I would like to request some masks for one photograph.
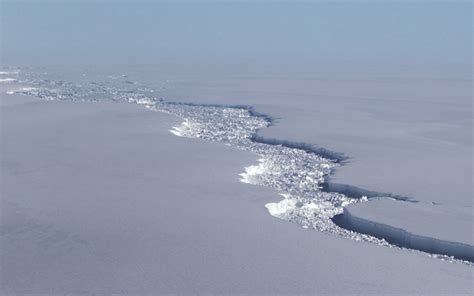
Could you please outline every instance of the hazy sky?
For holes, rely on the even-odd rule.
[[[4,63],[17,62],[60,60],[91,61],[112,59],[142,62],[149,60],[199,60],[203,61],[248,60],[295,62],[304,61],[364,61],[410,62],[471,63],[472,8],[470,1],[442,2],[423,1],[371,2],[316,2],[294,3],[289,1],[280,3],[262,2],[191,2],[97,1],[15,1],[1,0],[1,48]]]

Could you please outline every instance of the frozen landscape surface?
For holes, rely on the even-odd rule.
[[[91,287],[87,292],[189,292],[194,290],[224,293],[233,287],[244,293],[310,293],[314,291],[344,293],[355,291],[379,293],[389,291],[425,293],[436,292],[468,292],[472,283],[472,267],[461,263],[451,263],[399,248],[382,248],[376,245],[356,242],[362,240],[388,246],[385,241],[338,227],[331,219],[350,204],[347,222],[353,217],[379,225],[410,230],[415,226],[421,236],[471,244],[472,216],[465,207],[463,215],[452,215],[436,204],[406,202],[401,195],[396,208],[388,201],[359,202],[365,200],[330,191],[337,187],[355,195],[357,190],[332,183],[322,187],[326,175],[347,160],[341,154],[303,144],[250,137],[253,133],[275,121],[245,107],[205,106],[168,102],[156,98],[156,92],[122,76],[108,77],[119,84],[85,80],[74,83],[58,80],[42,80],[33,72],[24,75],[15,74],[2,84],[2,252],[3,287],[10,292],[28,291],[61,293]],[[211,285],[198,270],[189,268],[188,263],[211,257],[216,253],[223,254],[205,265],[206,269],[221,263],[228,272],[219,276],[242,278],[242,282]],[[249,253],[242,245],[250,241],[259,244],[259,249],[274,248],[287,254],[278,259],[275,254]],[[341,237],[296,228],[290,224],[282,223],[265,213],[264,204],[272,215],[295,222],[306,228],[335,233]],[[98,273],[115,269],[114,264],[121,270],[103,282],[83,271],[94,269]],[[357,266],[358,259],[368,269],[358,276],[350,269],[338,270],[349,260]],[[334,277],[325,271],[334,269],[341,278],[348,277],[348,283],[335,288]],[[146,110],[123,102],[130,102],[187,119],[182,124],[176,117]],[[359,227],[347,227],[364,233],[381,234],[362,223],[351,223]],[[174,126],[171,133],[227,144],[223,146],[207,142],[175,137],[167,131]],[[145,263],[147,253],[155,261],[168,260],[164,265],[150,266]],[[158,211],[159,215],[138,217],[143,207]],[[382,280],[384,273],[399,269],[398,279]],[[276,278],[298,278],[294,284],[275,284]],[[38,271],[51,262],[58,269],[39,275]],[[124,255],[125,246],[141,253],[132,259]],[[378,284],[370,288],[361,286],[365,276]],[[235,253],[232,258],[220,246],[227,243]],[[445,228],[431,227],[441,216]],[[46,102],[15,93],[22,93],[54,101]],[[54,278],[65,278],[64,285],[53,284]],[[184,254],[169,250],[176,243]],[[433,274],[437,264],[442,264],[441,273]],[[163,251],[151,255],[152,245]],[[237,181],[241,181],[271,188],[249,186]],[[276,268],[282,269],[278,274],[266,274]],[[136,197],[145,199],[145,204],[137,204]],[[401,274],[408,265],[413,273]],[[177,283],[178,278],[185,278],[188,284]],[[419,281],[433,283],[429,286],[419,285]],[[111,231],[99,239],[100,231]],[[127,262],[121,262],[117,254],[122,254]],[[263,278],[263,282],[257,282],[250,276]],[[218,155],[229,159],[216,162]],[[101,99],[110,99],[121,102],[116,104]],[[430,207],[436,207],[436,215],[429,211]],[[378,258],[369,263],[362,258]],[[110,254],[100,260],[97,254]],[[400,221],[408,212],[411,218]],[[285,193],[283,201],[276,193]],[[136,268],[145,269],[147,277]],[[242,270],[250,272],[243,279]],[[307,151],[321,152],[322,157]],[[206,171],[205,177],[195,170]],[[141,229],[140,223],[151,224]],[[168,280],[155,282],[157,277]],[[169,252],[178,258],[168,258]],[[188,259],[194,254],[201,258]],[[169,271],[169,264],[177,268]],[[196,231],[193,236],[185,231]],[[295,260],[289,267],[288,259]],[[253,165],[258,154],[259,162]],[[280,242],[297,242],[290,245]],[[180,197],[195,198],[190,201]],[[113,205],[107,204],[114,197]]]
[[[0,277],[2,295],[160,295],[165,294],[340,295],[474,295],[474,242],[472,54],[472,1],[277,1],[70,1],[0,0],[0,104],[1,154]]]
[[[178,127],[174,127],[171,132],[176,135],[209,140],[253,152],[259,156],[259,164],[247,167],[245,173],[241,174],[241,182],[265,186],[275,189],[284,197],[282,201],[265,205],[273,216],[297,223],[306,228],[335,233],[347,238],[375,243],[382,245],[389,245],[384,239],[403,247],[416,249],[472,261],[472,243],[462,247],[463,252],[455,251],[449,246],[459,242],[447,240],[445,244],[431,246],[433,241],[421,244],[413,244],[404,237],[394,237],[398,232],[385,233],[373,228],[364,227],[362,231],[354,232],[356,224],[342,216],[344,206],[362,201],[367,201],[367,197],[384,196],[414,203],[411,198],[385,193],[371,192],[357,187],[357,192],[349,186],[326,182],[325,178],[338,164],[346,159],[343,155],[323,149],[315,149],[309,144],[262,138],[256,132],[272,124],[272,118],[255,113],[250,107],[213,105],[167,102],[156,97],[155,91],[129,79],[127,76],[108,76],[108,81],[94,81],[73,83],[61,80],[51,80],[49,75],[28,71],[21,74],[17,71],[12,73],[15,79],[29,86],[7,92],[30,95],[49,100],[94,101],[107,98],[116,101],[125,101],[142,105],[150,109],[169,113],[183,118],[184,122]],[[470,219],[455,219],[440,231],[450,230],[470,238],[469,227],[458,227],[458,222],[467,223]],[[410,210],[421,217],[420,223],[425,223],[431,219],[423,219],[423,211],[419,212],[412,206]],[[346,218],[353,217],[347,212]],[[433,227],[432,232],[438,231]]]
[[[317,231],[310,231],[268,215],[264,205],[281,199],[275,190],[259,186],[250,186],[239,181],[243,166],[255,164],[256,154],[223,145],[175,136],[168,132],[171,126],[179,126],[180,118],[129,104],[105,102],[42,101],[31,97],[3,94],[18,86],[10,85],[8,90],[3,86],[1,99],[2,132],[2,287],[5,293],[79,294],[194,293],[311,294],[317,293],[346,294],[414,293],[423,294],[469,294],[472,288],[472,267],[464,264],[450,263],[415,252],[364,243]]]

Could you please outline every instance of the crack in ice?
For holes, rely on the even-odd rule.
[[[28,86],[13,92],[33,96],[49,100],[69,100],[96,101],[98,97],[142,105],[149,109],[175,115],[183,119],[182,123],[169,131],[176,136],[198,138],[227,145],[255,153],[258,157],[258,163],[247,167],[240,175],[240,182],[268,187],[277,191],[284,198],[278,202],[268,203],[264,206],[272,216],[296,223],[305,228],[336,234],[349,239],[369,242],[390,247],[394,246],[383,240],[370,235],[358,233],[341,227],[335,224],[332,219],[336,215],[342,214],[344,207],[350,204],[367,201],[367,197],[353,198],[341,193],[322,190],[325,178],[336,167],[340,165],[337,160],[324,157],[307,149],[301,149],[279,143],[265,143],[257,134],[258,130],[270,126],[271,122],[267,116],[257,114],[246,107],[233,106],[205,105],[170,102],[155,97],[154,90],[141,86],[137,83],[131,84],[126,81],[120,82],[115,76],[104,82],[95,81],[90,83],[80,84],[42,79],[30,74],[18,80]],[[453,261],[452,258],[441,255],[435,255],[445,260]]]

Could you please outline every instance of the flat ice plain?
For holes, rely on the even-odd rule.
[[[255,155],[231,148],[197,140],[175,137],[168,132],[170,127],[179,125],[180,119],[130,105],[109,103],[43,102],[22,96],[2,94],[2,210],[7,216],[2,215],[2,281],[5,291],[13,293],[66,293],[70,292],[99,293],[237,293],[330,294],[365,293],[417,293],[422,294],[449,293],[468,294],[472,288],[472,266],[446,262],[417,253],[353,241],[314,231],[303,230],[293,224],[277,220],[267,214],[263,204],[282,199],[273,191],[262,187],[248,186],[237,181],[244,166],[256,163]],[[407,195],[419,201],[439,203],[439,199],[425,200],[403,188],[393,190],[368,185],[363,188]],[[461,199],[459,204],[445,200],[443,209],[454,210],[472,197]],[[285,120],[282,115],[280,122],[268,130],[277,128]],[[283,133],[274,138],[292,139]],[[453,225],[457,216],[447,215]],[[169,93],[182,90],[175,86]]]

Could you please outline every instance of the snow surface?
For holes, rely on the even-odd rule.
[[[4,293],[17,294],[146,294],[186,293],[243,294],[372,294],[401,293],[432,294],[469,294],[472,290],[472,266],[446,262],[417,253],[353,241],[315,231],[306,230],[268,215],[263,205],[280,199],[277,193],[264,187],[250,186],[239,181],[243,166],[255,163],[257,157],[252,153],[226,146],[172,135],[168,130],[179,123],[179,118],[128,104],[97,102],[37,101],[23,96],[2,94],[2,151],[1,155],[2,191],[1,233],[2,237],[2,288]]]
[[[268,117],[256,114],[248,107],[230,107],[215,105],[203,105],[168,102],[150,95],[150,91],[144,88],[130,87],[128,81],[110,83],[90,82],[86,85],[58,80],[52,80],[42,75],[38,76],[27,71],[25,82],[36,87],[22,88],[15,92],[38,97],[45,100],[68,100],[72,101],[96,99],[95,96],[100,95],[108,96],[116,101],[125,101],[143,106],[149,109],[174,114],[184,119],[180,126],[174,127],[169,131],[178,136],[197,138],[220,143],[255,153],[259,156],[259,164],[247,167],[245,173],[240,174],[242,182],[257,185],[266,186],[276,190],[285,198],[278,203],[270,203],[266,205],[270,214],[279,218],[297,223],[303,227],[337,234],[347,238],[375,243],[380,245],[391,246],[382,239],[345,229],[331,220],[343,212],[343,208],[349,204],[368,200],[352,198],[340,193],[322,190],[325,178],[337,164],[335,160],[321,156],[313,151],[284,142],[268,142],[254,137],[260,129],[270,126],[271,121]]]
[[[126,101],[142,105],[147,108],[176,115],[184,119],[181,125],[170,130],[174,135],[205,139],[221,143],[256,153],[260,157],[259,164],[247,167],[245,173],[241,174],[241,182],[266,186],[276,189],[285,198],[278,203],[266,204],[269,213],[279,218],[298,223],[306,228],[332,232],[348,238],[372,242],[382,245],[388,245],[384,240],[378,240],[374,237],[344,229],[348,223],[348,219],[337,217],[341,223],[333,224],[333,217],[342,213],[343,207],[355,202],[367,200],[366,197],[387,196],[403,200],[413,201],[415,199],[388,193],[379,193],[347,185],[328,182],[324,178],[335,168],[336,162],[347,160],[341,154],[319,148],[315,150],[310,144],[265,138],[256,134],[261,129],[270,125],[274,120],[253,111],[250,107],[240,106],[228,107],[220,105],[209,105],[167,102],[157,98],[153,90],[135,81],[130,81],[128,75],[108,76],[109,81],[103,81],[98,77],[88,82],[73,82],[53,79],[46,73],[38,73],[28,71],[19,75],[22,82],[35,87],[21,88],[17,92],[49,100],[97,101],[107,98],[117,101]],[[452,255],[451,251],[438,247],[434,253]],[[375,236],[388,239],[393,236],[384,237],[382,232],[373,232]],[[447,227],[454,231],[461,232],[460,227]],[[401,244],[406,247],[417,248],[415,244]],[[365,227],[363,233],[371,234],[370,228]],[[422,250],[430,250],[424,247],[417,247]],[[471,256],[461,256],[470,260]]]

